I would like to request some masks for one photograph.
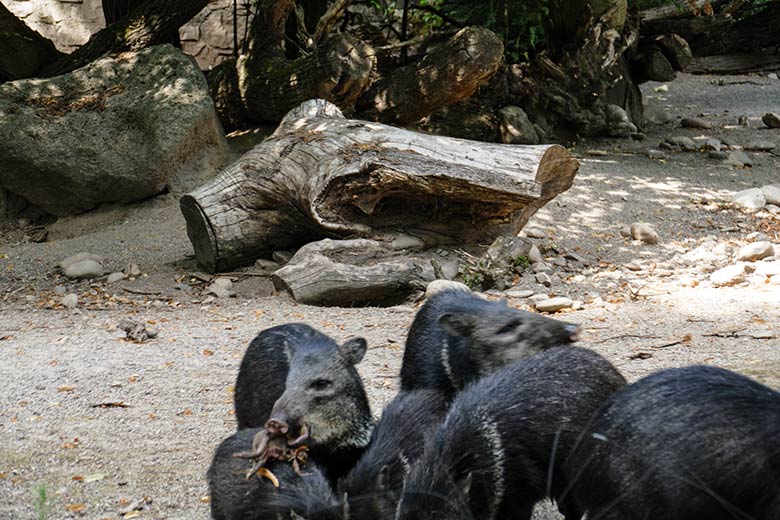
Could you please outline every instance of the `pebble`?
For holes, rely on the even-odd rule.
[[[86,259],[88,260],[82,260],[71,264],[66,268],[64,270],[64,275],[69,278],[74,279],[78,279],[95,278],[104,274],[104,268],[98,261]]]
[[[714,286],[729,286],[744,282],[746,279],[746,272],[744,264],[735,264],[717,270],[710,275],[710,280]]]
[[[519,287],[512,287],[505,291],[506,296],[514,298],[526,298],[531,297],[534,293],[534,291],[529,289],[523,289]]]
[[[123,272],[129,277],[139,277],[142,273],[140,269],[136,263],[131,262],[127,264]]]
[[[66,289],[63,285],[59,285],[54,287],[53,291],[56,295],[60,296],[64,296],[66,293]]]
[[[255,268],[263,270],[273,271],[279,268],[280,264],[274,261],[265,259],[257,259],[254,264]]]
[[[642,270],[642,266],[637,263],[633,262],[630,262],[624,265],[625,268],[631,271],[640,271]]]
[[[587,260],[583,257],[575,253],[568,252],[564,256],[565,259],[584,264],[587,264]]]
[[[544,258],[536,245],[534,243],[531,247],[527,255],[529,261],[533,264],[539,263],[540,262],[544,262]]]
[[[533,296],[528,297],[529,301],[535,306],[536,305],[540,302],[546,300],[550,298],[547,294],[539,293],[535,294],[531,295]]]
[[[780,206],[780,185],[767,185],[760,188],[765,198],[766,204],[770,204]]]
[[[774,150],[777,146],[774,142],[762,140],[756,140],[750,142],[742,147],[746,150],[759,151],[770,151]]]
[[[647,157],[651,159],[658,160],[664,160],[668,159],[669,156],[664,151],[655,149],[649,149],[646,153]]]
[[[126,278],[125,274],[121,272],[114,272],[109,275],[107,279],[107,284],[112,284],[122,280]]]
[[[417,237],[405,234],[399,234],[391,241],[391,247],[393,250],[414,249],[423,249],[426,245],[424,241]]]
[[[621,236],[626,237],[631,237],[631,230],[630,226],[626,225],[627,226],[622,227],[620,231]]]
[[[546,233],[543,231],[537,228],[530,228],[524,231],[527,237],[532,238],[539,239],[543,239],[547,237]]]
[[[549,276],[544,272],[537,272],[539,273],[535,274],[535,278],[536,282],[546,287],[550,287],[552,284],[552,282]]]
[[[732,203],[736,206],[751,211],[755,211],[765,206],[766,200],[762,189],[758,188],[752,188],[735,193],[732,197]]]
[[[736,259],[740,261],[747,261],[752,262],[766,258],[774,255],[774,249],[772,243],[768,241],[760,241],[758,242],[754,242],[742,247],[736,255]]]
[[[564,257],[556,257],[550,262],[555,266],[561,267],[565,267],[568,265]]]
[[[444,279],[438,279],[430,282],[426,287],[425,298],[429,298],[434,295],[445,290],[457,290],[467,292],[471,292],[471,289],[466,285],[460,282]]]
[[[228,298],[234,295],[233,288],[233,284],[231,280],[227,278],[221,277],[217,278],[211,283],[206,292],[214,295],[219,298]]]
[[[728,157],[728,152],[722,151],[718,151],[715,150],[708,152],[708,157],[712,159],[722,160],[726,160]]]
[[[648,244],[658,244],[658,234],[650,225],[643,223],[633,223],[630,227],[630,236],[635,240],[639,240]]]
[[[766,113],[762,118],[763,123],[769,128],[780,128],[780,116],[776,113]]]
[[[61,301],[62,305],[63,305],[69,309],[75,308],[78,304],[78,297],[75,293],[70,293],[63,297]]]
[[[532,269],[534,273],[549,273],[553,271],[552,267],[548,264],[544,262],[538,262],[533,264],[532,265]]]
[[[722,145],[721,141],[717,139],[713,138],[709,138],[702,144],[702,149],[710,151],[721,151]]]
[[[765,208],[768,212],[773,214],[776,215],[780,215],[780,207],[779,205],[771,204],[767,204]]]
[[[669,88],[667,84],[662,84],[662,85],[655,87],[654,90],[655,93],[667,93],[669,90]]]
[[[767,74],[767,76],[768,79],[776,80],[778,79],[778,75],[775,73],[771,73]]]
[[[752,166],[753,162],[751,158],[745,153],[741,151],[737,150],[729,153],[725,161],[726,163],[735,167],[740,168],[746,166]]]
[[[751,242],[765,241],[769,241],[770,237],[764,233],[756,231],[749,234],[745,237],[746,241]]]
[[[535,308],[541,312],[557,312],[557,311],[573,307],[574,301],[566,297],[554,297],[536,303]]]
[[[713,247],[712,253],[717,256],[728,256],[730,252],[730,246],[726,242],[722,242]]]
[[[696,151],[698,148],[695,143],[692,139],[686,136],[674,136],[666,140],[668,143],[674,146],[679,146],[688,151]]]
[[[702,118],[696,117],[686,117],[681,120],[681,125],[683,128],[706,129],[712,128],[712,123]]]
[[[280,251],[274,251],[272,255],[273,260],[280,264],[285,264],[289,262],[293,255],[293,252],[278,250]]]
[[[762,261],[756,263],[755,274],[760,275],[766,277],[775,277],[780,276],[780,261]]]
[[[74,255],[72,255],[59,262],[58,266],[64,270],[74,264],[83,261],[87,260],[91,260],[101,265],[104,259],[97,255],[85,252],[81,252]]]

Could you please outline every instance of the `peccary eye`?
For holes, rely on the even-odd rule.
[[[511,321],[505,325],[496,332],[497,335],[506,334],[514,331],[518,327],[520,326],[520,320],[515,319]]]
[[[325,379],[318,379],[310,383],[309,387],[314,390],[318,390],[319,391],[324,390],[332,386],[332,381]]]

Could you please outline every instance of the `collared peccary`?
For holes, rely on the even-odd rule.
[[[354,468],[339,485],[339,496],[346,496],[351,518],[380,520],[393,517],[406,473],[412,463],[418,459],[427,440],[444,417],[448,408],[448,403],[443,394],[434,390],[426,389],[399,393],[385,408],[373,432],[369,446]]]
[[[244,429],[225,439],[218,447],[207,473],[211,499],[211,515],[216,520],[289,520],[293,513],[309,520],[339,520],[344,518],[342,504],[338,502],[322,472],[313,464],[307,464],[303,475],[298,475],[287,462],[271,462],[267,467],[279,481],[278,489],[268,479],[252,476],[246,479],[247,467],[246,460],[233,457],[234,453],[249,450],[255,435],[260,429]]]
[[[401,389],[435,388],[451,397],[470,382],[511,362],[551,348],[577,341],[580,326],[510,307],[503,301],[490,301],[465,291],[449,290],[434,295],[419,310],[408,333],[401,369]]]
[[[373,427],[373,420],[367,396],[361,379],[354,366],[362,360],[367,348],[364,338],[354,338],[340,345],[325,335],[314,335],[308,341],[299,343],[293,350],[286,379],[284,392],[274,404],[266,428],[273,435],[285,435],[289,438],[300,437],[296,443],[309,446],[309,457],[320,466],[334,484],[352,468],[368,445]]]
[[[446,417],[425,445],[424,452],[408,473],[396,514],[396,520],[437,519],[529,519],[535,503],[546,496],[557,497],[567,484],[562,470],[564,460],[591,416],[610,395],[625,385],[625,379],[609,362],[597,353],[577,347],[556,348],[516,362],[477,381],[456,396]],[[570,503],[559,503],[559,508],[567,514],[567,518],[579,519],[578,512]]]
[[[328,337],[304,323],[290,323],[269,328],[262,331],[252,340],[245,353],[241,363],[235,386],[235,414],[239,429],[248,428],[258,428],[264,426],[270,415],[274,403],[283,393],[291,357],[296,346],[307,343],[316,338],[323,340]],[[327,341],[322,341],[322,345],[327,345]]]
[[[720,519],[780,520],[780,393],[736,373],[715,367],[692,366],[665,370],[644,378],[613,395],[596,415],[567,464],[576,502],[590,519],[609,520],[665,519],[676,520]]]

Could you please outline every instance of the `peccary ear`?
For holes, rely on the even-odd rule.
[[[367,349],[367,343],[365,339],[359,337],[357,338],[353,338],[347,341],[339,347],[339,350],[349,364],[354,365],[358,364],[363,358]]]
[[[439,325],[449,334],[453,336],[469,336],[472,332],[475,326],[475,318],[472,314],[462,313],[448,313],[443,315],[439,319]]]

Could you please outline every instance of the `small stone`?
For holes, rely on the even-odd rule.
[[[530,228],[526,230],[525,229],[526,236],[530,238],[541,239],[543,239],[547,237],[546,233],[543,231],[537,228]]]
[[[674,152],[678,152],[682,150],[682,148],[678,146],[674,146],[667,142],[663,142],[659,143],[659,148],[663,150],[673,151]]]
[[[767,74],[767,76],[768,79],[776,80],[778,79],[778,75],[775,73],[771,73]]]
[[[763,123],[769,128],[780,128],[780,116],[776,113],[766,113],[762,118]]]
[[[584,264],[588,264],[587,260],[583,257],[575,253],[569,252],[564,255],[564,258],[571,261],[578,262]]]
[[[552,284],[552,282],[549,276],[544,272],[540,272],[535,274],[535,278],[536,282],[546,287],[550,287]]]
[[[212,285],[218,286],[225,289],[232,289],[233,285],[233,283],[231,279],[224,277],[219,277],[215,279],[214,279],[212,283]]]
[[[755,140],[748,143],[742,147],[746,150],[757,151],[770,151],[774,150],[777,146],[774,142],[762,140]]]
[[[769,257],[774,256],[774,249],[772,243],[767,241],[761,241],[759,242],[754,242],[742,247],[736,255],[736,259],[739,261],[746,261],[751,262]]]
[[[541,312],[550,312],[550,313],[573,307],[574,303],[570,298],[562,297],[554,297],[536,303],[535,308]]]
[[[268,271],[273,271],[279,268],[280,264],[274,261],[265,259],[257,259],[254,264],[255,268]]]
[[[751,188],[735,193],[732,197],[732,203],[736,206],[751,211],[755,211],[762,208],[767,203],[762,189],[756,188]]]
[[[544,262],[544,258],[536,245],[532,245],[527,255],[528,260],[533,264],[541,262]]]
[[[544,262],[539,262],[532,264],[532,269],[534,273],[549,273],[553,271],[552,266]]]
[[[556,257],[550,262],[555,266],[561,267],[565,267],[568,265],[564,257]]]
[[[714,286],[718,287],[721,286],[731,286],[746,281],[746,275],[745,266],[742,264],[735,264],[717,270],[710,275],[710,280]]]
[[[125,274],[121,272],[114,272],[109,275],[107,279],[107,284],[112,284],[122,280],[126,278]]]
[[[728,157],[728,152],[722,151],[717,151],[713,150],[713,151],[708,152],[708,157],[712,159],[721,160],[726,160]]]
[[[744,115],[742,115],[738,117],[737,121],[738,125],[743,126],[747,126],[748,124],[748,117]]]
[[[424,241],[417,237],[405,234],[399,234],[391,241],[391,247],[393,250],[414,249],[423,249],[426,245]]]
[[[585,152],[588,155],[596,157],[603,157],[608,155],[608,152],[604,150],[596,149],[590,149]]]
[[[17,224],[19,228],[24,228],[30,226],[31,222],[30,218],[22,217],[17,220]]]
[[[56,295],[60,296],[64,296],[66,293],[66,289],[63,285],[59,285],[54,287],[53,291]]]
[[[103,258],[97,255],[85,252],[81,252],[70,256],[59,262],[59,267],[64,270],[71,266],[72,264],[86,260],[91,260],[99,264],[102,264]]]
[[[686,117],[681,120],[681,125],[683,128],[706,129],[712,128],[712,123],[702,118],[696,117]]]
[[[713,138],[709,138],[702,144],[702,149],[708,151],[720,151],[722,147],[722,144],[720,140]]]
[[[745,237],[746,241],[750,242],[769,241],[770,237],[764,233],[756,231],[749,234]]]
[[[730,252],[730,248],[728,244],[724,242],[722,242],[713,247],[712,253],[717,256],[728,256]]]
[[[770,204],[780,206],[780,185],[767,185],[760,188],[765,198],[766,204]]]
[[[630,263],[624,264],[624,267],[630,271],[634,271],[634,272],[642,270],[642,266],[637,263],[633,262],[628,262]]]
[[[633,223],[630,227],[630,236],[635,240],[639,240],[648,244],[658,244],[658,234],[650,225],[643,223]]]
[[[135,278],[140,276],[142,273],[140,269],[136,263],[131,262],[127,264],[123,272],[129,277]]]
[[[528,297],[529,300],[534,306],[538,304],[539,302],[547,300],[550,298],[547,294],[539,293],[535,294],[531,295],[533,296]]]
[[[508,297],[521,299],[522,298],[527,298],[533,295],[535,291],[528,289],[523,289],[519,287],[513,287],[506,290],[505,293]]]
[[[71,264],[66,268],[64,270],[64,275],[69,278],[74,279],[80,279],[95,278],[103,275],[105,271],[101,264],[94,260],[82,260]]]
[[[727,157],[725,161],[726,163],[735,167],[740,168],[747,166],[752,166],[753,162],[751,158],[745,153],[739,150],[735,150],[730,152]]]
[[[75,293],[70,293],[63,297],[61,301],[62,305],[63,305],[69,309],[75,308],[78,304],[78,297]]]
[[[760,275],[766,277],[773,277],[780,276],[780,261],[776,260],[772,261],[765,261],[757,262],[756,265],[755,274]]]
[[[220,277],[215,279],[209,286],[206,291],[207,294],[211,294],[219,298],[227,298],[234,296],[233,285],[231,280],[227,278]]]
[[[682,148],[687,151],[696,151],[698,148],[695,143],[692,139],[686,136],[675,136],[667,139],[666,141],[673,146],[678,146]]]
[[[653,89],[655,93],[666,93],[670,90],[667,84],[663,84],[659,86],[658,86]]]
[[[273,260],[282,265],[288,263],[292,257],[293,253],[288,251],[284,251],[280,250],[281,251],[274,251],[272,255]]]
[[[438,293],[447,290],[457,290],[467,292],[471,292],[471,289],[465,284],[455,281],[443,279],[432,280],[427,286],[425,293],[425,298],[429,298]]]
[[[776,215],[780,215],[780,205],[770,204],[766,204],[765,209],[770,213]]]
[[[629,225],[622,227],[620,231],[621,236],[626,237],[631,237],[631,229]]]
[[[669,158],[668,154],[661,150],[653,149],[649,149],[646,153],[647,157],[651,159],[658,160],[665,160]]]

